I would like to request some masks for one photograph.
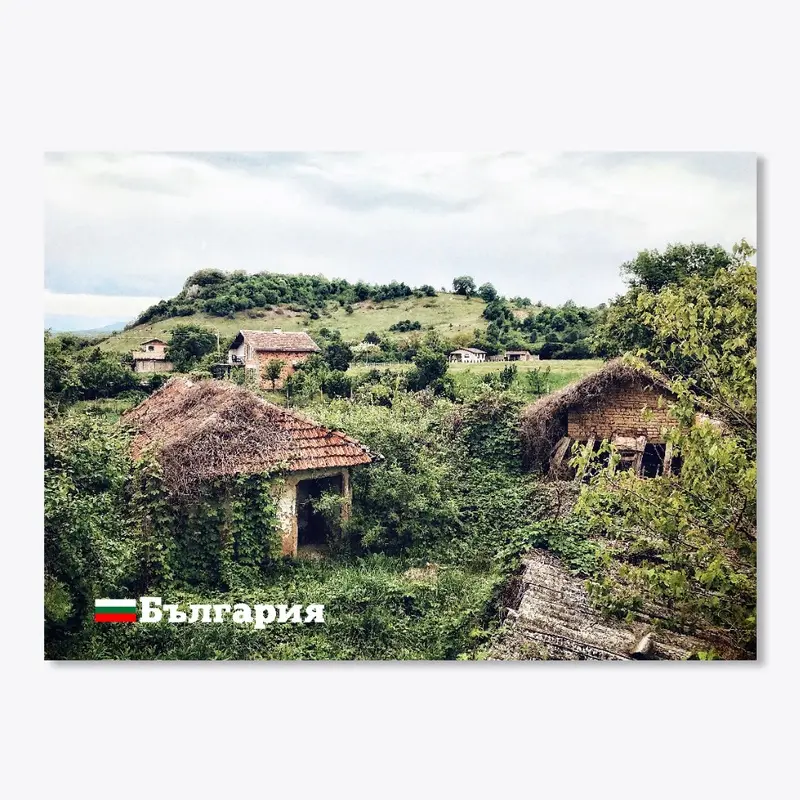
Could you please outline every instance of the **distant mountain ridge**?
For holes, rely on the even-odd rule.
[[[84,335],[95,335],[119,332],[123,330],[129,321],[114,321],[101,326],[97,326],[97,318],[72,315],[60,315],[44,314],[44,328],[50,330],[54,333],[63,333],[67,332]]]

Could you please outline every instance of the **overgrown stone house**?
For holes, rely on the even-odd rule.
[[[620,468],[629,468],[645,478],[678,470],[680,465],[665,437],[665,431],[677,423],[668,410],[675,397],[665,380],[643,363],[616,359],[607,363],[597,372],[556,392],[547,395],[525,409],[522,418],[522,433],[527,459],[531,467],[558,477],[568,477],[572,474],[567,464],[572,446],[575,442],[590,444],[594,450],[605,440],[613,444],[621,455]]]
[[[123,417],[123,423],[133,430],[132,454],[135,460],[152,447],[161,464],[168,489],[178,498],[189,497],[200,492],[203,485],[221,478],[265,474],[278,476],[271,490],[277,502],[277,515],[283,555],[295,555],[303,545],[323,545],[328,531],[326,523],[315,511],[313,501],[326,491],[342,495],[342,516],[348,517],[351,499],[350,470],[381,458],[365,446],[343,433],[331,430],[298,413],[267,402],[248,389],[226,382],[211,380],[195,382],[182,378],[173,378],[163,387]]]
[[[307,332],[284,332],[280,329],[269,331],[240,330],[230,347],[228,355],[228,364],[235,366],[242,366],[245,370],[254,372],[260,386],[272,388],[272,383],[264,378],[264,367],[272,359],[283,361],[280,377],[275,381],[275,388],[282,388],[287,377],[294,372],[298,364],[314,353],[322,351]]]

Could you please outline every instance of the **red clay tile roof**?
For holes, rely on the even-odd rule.
[[[283,332],[279,333],[264,331],[241,330],[234,341],[232,347],[238,347],[243,341],[252,347],[255,351],[264,352],[320,352],[320,349],[307,332]]]
[[[329,430],[300,414],[267,402],[251,391],[227,382],[211,380],[197,382],[175,377],[141,404],[124,415],[123,422],[135,431],[132,447],[133,458],[138,458],[149,445],[155,446],[168,483],[177,491],[204,480],[226,475],[261,473],[274,470],[285,472],[354,466],[369,463],[381,457],[344,433]]]

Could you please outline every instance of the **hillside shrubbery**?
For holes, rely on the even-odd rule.
[[[147,461],[132,470],[127,454],[128,440],[118,429],[75,412],[60,416],[48,426],[46,507],[47,653],[52,658],[452,658],[465,654],[478,655],[492,627],[494,602],[505,574],[494,565],[494,555],[537,504],[536,484],[522,473],[516,428],[519,402],[487,387],[480,397],[462,407],[427,393],[396,392],[390,407],[342,400],[314,404],[306,411],[329,426],[349,432],[385,457],[379,464],[353,472],[353,516],[336,530],[332,557],[324,563],[270,561],[257,552],[247,569],[226,562],[223,551],[209,547],[202,514],[181,511],[161,494],[156,465]],[[264,599],[324,603],[329,610],[325,626],[271,626],[265,631],[222,626],[97,626],[90,621],[93,597],[153,594],[181,603],[237,600],[254,604]],[[194,531],[190,547],[172,530],[177,513],[187,531]],[[205,513],[210,532],[216,526],[210,505]],[[180,552],[196,555],[184,564]],[[269,538],[255,536],[254,544]]]

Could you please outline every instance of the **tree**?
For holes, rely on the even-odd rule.
[[[333,341],[325,347],[324,355],[325,361],[332,370],[344,372],[348,369],[350,363],[353,359],[353,354],[351,348],[347,345],[340,341]]]
[[[115,354],[100,351],[98,347],[85,354],[78,362],[77,371],[77,379],[82,388],[81,395],[83,399],[92,400],[92,399],[113,397],[124,391],[137,388],[139,380],[130,368],[122,364],[120,358]]]
[[[651,345],[638,353],[671,378],[670,387],[678,398],[672,411],[678,425],[667,434],[673,453],[683,459],[680,473],[643,481],[630,472],[609,473],[607,469],[597,469],[576,508],[586,530],[598,533],[613,553],[613,566],[589,586],[594,600],[607,609],[622,614],[634,611],[645,603],[655,603],[669,612],[669,623],[713,627],[723,642],[754,654],[756,619],[756,269],[742,260],[734,269],[719,269],[712,277],[697,275],[654,293],[646,290],[637,293],[637,310],[651,334]],[[579,469],[589,468],[594,458],[584,451],[574,459]]]
[[[352,391],[352,381],[343,371],[331,370],[325,377],[322,383],[322,390],[330,397],[349,397]]]
[[[498,294],[495,288],[492,284],[487,282],[483,284],[478,288],[477,293],[487,304],[498,299]]]
[[[646,250],[639,252],[635,259],[622,265],[621,272],[627,277],[631,287],[639,287],[655,293],[668,284],[679,284],[691,276],[711,277],[720,269],[729,269],[735,264],[734,256],[718,245],[713,247],[705,244],[670,244],[662,254],[657,250]]]
[[[420,391],[429,387],[436,389],[447,372],[448,366],[447,356],[441,353],[424,346],[419,348],[413,359],[414,369],[410,370],[407,377],[408,388],[414,391]]]
[[[369,331],[364,337],[363,341],[368,344],[372,344],[379,345],[381,342],[380,336],[374,331]]]
[[[272,389],[275,390],[277,380],[281,377],[282,370],[285,365],[284,361],[280,359],[269,359],[266,364],[263,371],[264,379],[271,381]]]
[[[202,357],[214,351],[217,346],[217,336],[211,329],[192,324],[180,324],[173,328],[167,351],[167,357],[174,365],[178,372],[187,372],[193,369]]]
[[[476,286],[472,277],[468,276],[460,276],[453,279],[453,291],[457,294],[469,297],[475,294]]]

